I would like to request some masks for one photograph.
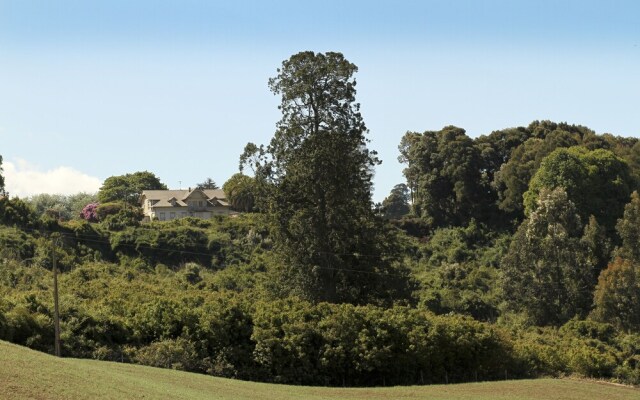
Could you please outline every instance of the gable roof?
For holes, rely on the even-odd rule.
[[[210,200],[214,199],[221,200],[227,200],[223,190],[219,189],[207,189],[203,190],[195,189],[190,191],[188,190],[147,190],[143,191],[140,197],[140,202],[147,200],[154,200],[158,201],[154,206],[171,206],[170,199],[175,198],[177,204],[186,206],[185,200],[197,190],[201,192]]]
[[[174,206],[174,205],[171,201],[166,199],[161,199],[163,200],[158,200],[156,203],[152,204],[152,207],[170,207]],[[176,207],[177,206],[186,206],[188,205],[184,202],[179,200],[175,202]]]
[[[187,191],[186,195],[182,198],[183,202],[189,198],[194,197],[199,198],[203,197],[208,199],[209,198],[203,190],[197,188],[190,191]]]
[[[220,206],[229,206],[229,204],[227,201],[218,199],[212,199],[208,201],[209,203],[210,204],[215,207]]]

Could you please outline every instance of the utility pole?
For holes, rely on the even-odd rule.
[[[60,338],[60,332],[59,309],[59,298],[58,294],[57,265],[56,250],[57,238],[54,238],[52,242],[52,257],[53,273],[54,295],[54,320],[55,342],[54,341],[55,349],[55,354],[57,357],[61,357]]]

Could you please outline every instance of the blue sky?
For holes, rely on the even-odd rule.
[[[397,161],[397,145],[405,131],[436,130],[451,124],[465,128],[471,137],[541,119],[583,124],[601,133],[607,132],[624,136],[640,136],[640,1],[502,1],[294,1],[69,1],[0,0],[0,150],[9,193],[24,196],[40,192],[61,193],[96,190],[107,176],[142,170],[152,171],[171,188],[192,186],[210,176],[220,184],[238,170],[238,158],[246,142],[268,143],[279,118],[277,98],[268,91],[267,82],[284,59],[302,50],[339,51],[359,67],[357,98],[370,131],[371,147],[378,151],[384,163],[376,169],[374,201],[382,201],[394,184],[402,182],[402,167]]]

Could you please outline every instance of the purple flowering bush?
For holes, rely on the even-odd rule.
[[[90,222],[97,222],[99,218],[98,217],[97,208],[98,210],[99,203],[94,202],[88,204],[82,209],[81,213],[81,217],[87,221]]]

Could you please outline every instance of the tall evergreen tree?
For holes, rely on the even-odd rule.
[[[383,259],[381,246],[389,245],[376,237],[382,229],[373,212],[371,196],[373,167],[379,163],[376,153],[367,149],[366,127],[355,99],[356,80],[352,77],[358,68],[339,53],[301,52],[284,61],[276,77],[269,80],[269,87],[274,94],[281,96],[282,119],[277,123],[277,130],[267,149],[262,148],[263,162],[256,170],[256,177],[268,185],[266,210],[273,217],[276,247],[283,258],[285,271],[281,271],[280,277],[286,280],[285,288],[313,301],[347,302],[358,303],[367,302],[380,293],[380,284],[388,280],[383,276],[389,264]],[[245,154],[242,159],[252,159]]]

